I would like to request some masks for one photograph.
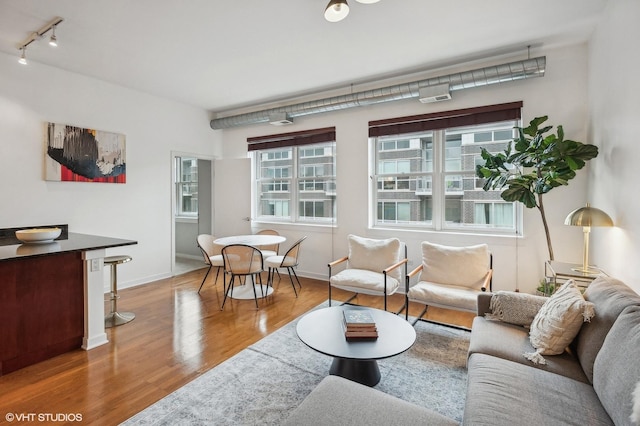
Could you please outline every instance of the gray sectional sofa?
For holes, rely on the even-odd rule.
[[[599,277],[585,290],[584,299],[595,304],[595,317],[583,324],[568,351],[560,355],[546,356],[546,365],[534,364],[524,357],[523,353],[535,351],[529,343],[528,328],[486,318],[484,314],[489,313],[491,294],[481,295],[478,304],[479,314],[473,322],[468,361],[468,380],[463,425],[629,425],[633,406],[632,394],[640,378],[640,296],[620,281],[609,277]]]
[[[479,295],[478,305],[479,315],[474,319],[469,350],[467,391],[463,421],[464,425],[620,425],[632,425],[633,392],[640,380],[640,296],[620,281],[609,277],[599,277],[586,289],[585,299],[595,304],[595,316],[583,325],[568,351],[560,355],[545,356],[546,364],[535,364],[524,357],[522,353],[533,352],[527,327],[485,317],[490,311],[492,294]],[[286,424],[293,425],[372,425],[403,424],[448,425],[456,423],[434,412],[339,377],[331,376],[324,379],[293,413]],[[530,296],[541,306],[546,299]]]

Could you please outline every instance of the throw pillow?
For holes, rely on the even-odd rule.
[[[492,296],[490,304],[491,313],[485,314],[485,318],[492,320],[497,320],[508,323],[527,327],[531,324],[537,313],[547,300],[547,298],[530,294],[508,291],[497,291]]]
[[[632,394],[633,399],[632,400],[632,413],[630,419],[634,425],[640,425],[640,382],[638,382]]]
[[[423,259],[423,270],[420,277],[420,281],[424,281],[443,284],[460,286],[480,290],[484,280],[489,270],[490,260],[489,248],[486,244],[464,247],[453,247],[430,243],[425,241],[422,245]]]
[[[365,238],[354,235],[348,235],[349,251],[349,268],[369,270],[380,273],[388,267],[396,263],[400,260],[400,240],[396,238],[384,239],[382,240]],[[393,270],[390,275],[399,280],[404,270],[400,267]]]
[[[530,330],[530,341],[536,352],[523,354],[526,358],[537,364],[547,364],[542,355],[555,355],[563,353],[568,346],[578,333],[583,322],[588,322],[594,316],[595,312],[593,303],[585,301],[580,291],[573,281],[569,280],[560,287],[542,306],[532,322]]]

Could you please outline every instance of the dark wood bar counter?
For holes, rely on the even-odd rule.
[[[104,308],[103,259],[107,248],[137,244],[136,241],[65,232],[62,239],[43,244],[16,244],[4,238],[4,245],[0,245],[0,376],[7,373],[77,348],[89,349],[107,342],[104,326]]]

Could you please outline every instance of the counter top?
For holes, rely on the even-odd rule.
[[[137,241],[85,234],[72,233],[68,233],[65,239],[60,238],[48,243],[35,243],[13,244],[0,246],[0,261],[4,261],[23,258],[52,255],[69,252],[96,250],[137,244]]]

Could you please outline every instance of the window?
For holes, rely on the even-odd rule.
[[[176,195],[176,201],[175,214],[179,217],[198,217],[198,162],[196,158],[176,157],[175,173]]]
[[[415,116],[370,123],[374,185],[371,193],[373,210],[374,226],[396,226],[442,230],[484,230],[501,233],[512,233],[516,230],[518,210],[514,204],[502,201],[499,191],[484,191],[482,187],[484,182],[475,176],[475,166],[482,163],[481,148],[485,148],[491,152],[503,151],[516,137],[514,127],[519,125],[521,102],[480,108],[468,112],[476,118],[458,118],[465,115],[461,110],[442,113],[444,120],[435,113],[424,123],[418,122]],[[509,109],[511,113],[504,115],[502,108]]]
[[[332,222],[335,217],[335,187],[335,129],[329,128],[316,131],[301,132],[249,139],[250,151],[254,151],[253,158],[257,184],[256,185],[254,209],[257,220],[311,223],[323,223]]]

